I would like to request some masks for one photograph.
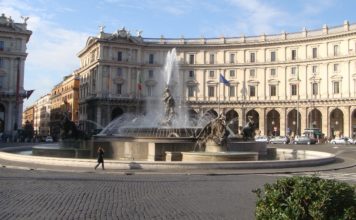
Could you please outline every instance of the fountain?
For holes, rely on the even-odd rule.
[[[94,158],[98,147],[103,147],[105,151],[105,157],[113,160],[107,160],[106,164],[115,169],[194,169],[248,169],[296,167],[321,165],[334,162],[336,156],[332,154],[314,151],[285,149],[267,148],[267,143],[253,141],[254,127],[253,118],[249,117],[245,126],[241,129],[240,134],[236,134],[228,127],[236,121],[227,122],[224,114],[214,117],[208,114],[195,120],[188,117],[187,110],[183,103],[183,88],[180,82],[178,71],[178,67],[175,49],[167,53],[166,64],[157,81],[156,88],[153,94],[156,98],[161,96],[163,90],[163,101],[147,100],[145,113],[139,115],[126,113],[111,122],[89,141],[85,143],[86,149],[65,146],[59,147],[59,151],[39,146],[33,148],[33,155],[50,156],[55,156],[55,158],[11,154],[4,152],[0,152],[0,159],[11,160],[54,165],[72,166],[73,165],[92,168],[92,160],[83,159],[77,160],[72,160],[62,157],[81,157],[79,150],[83,150],[83,157]],[[63,130],[63,135],[70,138],[77,132],[70,130]],[[1,151],[17,151],[13,147]],[[68,128],[72,127],[70,122],[64,121]]]
[[[183,89],[182,82],[179,78],[178,67],[175,48],[167,53],[166,62],[159,78],[156,88],[156,98],[163,90],[163,98],[161,102],[147,102],[146,110],[146,114],[141,115],[125,114],[113,121],[99,134],[94,137],[92,153],[100,145],[107,151],[106,155],[113,159],[126,160],[167,161],[207,161],[256,160],[267,157],[267,150],[266,143],[258,143],[252,140],[251,136],[252,132],[252,126],[245,127],[240,137],[238,137],[226,126],[227,122],[223,114],[216,118],[206,115],[193,122],[188,116],[187,109],[182,100]]]

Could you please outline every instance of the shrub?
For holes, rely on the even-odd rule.
[[[356,188],[344,182],[339,182],[335,180],[327,180],[314,176],[310,177],[304,176],[294,176],[296,177],[291,177],[279,179],[275,184],[264,184],[264,190],[258,189],[253,191],[257,196],[256,209],[255,211],[256,219],[330,219],[356,219]]]

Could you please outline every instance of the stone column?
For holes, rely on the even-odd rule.
[[[325,135],[325,137],[329,137],[331,135],[330,133],[330,129],[331,129],[329,125],[330,125],[329,116],[328,107],[323,107],[319,109],[322,115],[322,124],[321,129],[322,131]]]
[[[344,124],[343,130],[344,136],[351,137],[352,137],[352,130],[350,133],[351,127],[351,123],[352,123],[350,115],[350,106],[348,106],[343,109],[344,119],[343,126]]]
[[[10,73],[14,73],[13,74],[10,74],[9,78],[9,82],[8,86],[9,92],[14,92],[16,89],[16,83],[13,82],[16,82],[16,78],[17,74],[14,74],[17,73],[16,66],[16,58],[12,58],[14,59],[9,59],[10,63]]]
[[[263,108],[258,111],[258,112],[260,116],[259,119],[259,129],[261,132],[261,134],[265,134],[266,136],[265,130],[266,114],[266,108]]]
[[[350,69],[351,71],[350,64],[351,66],[351,61],[348,61],[347,64],[347,76],[348,80],[347,78],[348,81],[347,86],[347,90],[348,92],[347,97],[351,97],[351,91],[352,85],[351,87],[352,79],[351,81],[352,75],[351,77],[351,73]]]
[[[14,124],[13,120],[14,116],[14,108],[15,102],[8,102],[10,103],[5,103],[5,115],[7,115],[7,117],[5,117],[5,128],[4,126],[5,131],[12,131],[13,129]]]
[[[133,92],[135,91],[131,91],[132,79],[132,69],[129,67],[128,66],[127,73],[127,81],[126,85],[127,87],[127,92],[129,95]]]
[[[104,76],[103,71],[103,66],[98,66],[97,70],[96,81],[97,79],[97,84],[96,93],[100,96],[102,96],[103,92],[103,74]]]
[[[19,88],[20,88],[19,90],[20,92],[24,90],[24,86],[23,88],[24,84],[24,59],[20,58],[18,62],[20,62],[19,67],[20,65],[20,73]],[[17,69],[16,67],[16,74],[18,70]],[[16,82],[15,80],[15,84],[16,86]]]
[[[280,113],[280,134],[281,136],[286,135],[286,122],[288,122],[287,117],[287,113],[286,115],[287,108],[285,108],[278,110],[279,109],[275,109]]]
[[[98,125],[102,124],[101,111],[101,106],[98,105],[96,108],[96,114],[97,124],[100,124]],[[96,128],[98,128],[97,126]]]
[[[203,81],[202,88],[203,86],[202,90],[203,92],[202,96],[204,102],[207,98],[206,91],[207,87],[207,83],[206,78],[207,70],[203,70]]]
[[[301,118],[300,130],[300,134],[298,135],[301,135],[303,133],[304,129],[308,127],[307,124],[307,109],[304,107],[300,108],[299,109],[301,117],[300,120]]]

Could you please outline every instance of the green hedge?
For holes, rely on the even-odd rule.
[[[356,187],[343,182],[339,182],[335,180],[327,180],[314,176],[310,177],[304,176],[294,176],[296,177],[291,177],[279,179],[275,184],[265,184],[263,189],[258,189],[253,191],[257,196],[256,209],[255,214],[257,219],[296,219],[318,219],[322,220],[327,219],[356,219]]]

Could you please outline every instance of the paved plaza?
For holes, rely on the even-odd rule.
[[[261,175],[223,175],[219,176],[203,175],[181,175],[177,174],[167,175],[146,174],[136,175],[110,174],[97,172],[93,173],[71,173],[6,169],[2,168],[0,172],[0,219],[254,219],[255,196],[251,191],[261,186],[266,182],[273,182],[277,177]]]
[[[263,187],[265,183],[275,182],[278,178],[295,175],[318,175],[323,178],[336,179],[356,184],[356,145],[350,145],[341,146],[335,145],[322,145],[304,146],[286,145],[285,147],[316,150],[338,154],[338,160],[335,164],[312,168],[245,170],[205,170],[198,172],[190,172],[186,170],[181,172],[164,172],[136,170],[129,171],[111,170],[77,169],[73,167],[48,166],[32,167],[28,164],[21,164],[0,160],[0,219],[215,219],[254,219],[254,212],[256,197],[252,190]]]

